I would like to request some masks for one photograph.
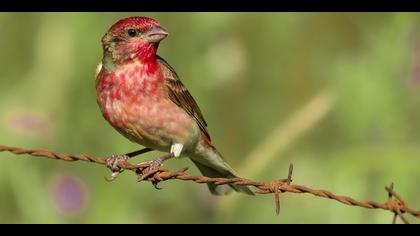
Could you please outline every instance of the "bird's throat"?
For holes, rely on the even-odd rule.
[[[146,72],[153,74],[157,68],[156,54],[157,52],[158,44],[145,44],[143,45],[139,45],[138,48],[131,53],[125,54],[125,56],[122,56],[117,52],[121,50],[108,51],[108,50],[104,51],[104,55],[102,61],[104,68],[109,72],[115,71],[115,68],[124,64],[129,64],[135,61],[140,61],[140,63],[151,69]]]
[[[144,44],[139,46],[135,55],[133,55],[133,58],[139,59],[141,62],[146,64],[149,63],[156,63],[156,56],[157,52],[158,44],[152,44],[148,43],[150,44]]]

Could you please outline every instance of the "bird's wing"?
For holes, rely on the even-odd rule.
[[[165,84],[168,90],[168,95],[172,102],[173,102],[188,113],[192,117],[195,119],[201,130],[204,135],[210,140],[210,136],[206,128],[207,124],[205,120],[199,107],[187,89],[184,85],[180,80],[176,72],[164,59],[157,55],[157,60],[159,64],[160,69],[164,77]]]

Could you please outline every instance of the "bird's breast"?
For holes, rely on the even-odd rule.
[[[132,140],[146,146],[168,146],[173,142],[186,140],[196,129],[191,118],[186,112],[171,101],[168,97],[162,75],[157,72],[150,74],[150,69],[143,66],[135,65],[129,65],[118,69],[113,72],[107,73],[101,71],[98,75],[97,88],[97,98],[99,106],[105,119],[115,128],[121,133]]]
[[[103,70],[98,74],[97,89],[97,97],[98,103],[104,116],[111,124],[119,126],[121,122],[129,122],[139,117],[133,117],[141,114],[145,114],[151,107],[149,105],[159,103],[164,96],[164,85],[162,76],[156,71],[150,71],[150,66],[143,65],[139,63],[132,63],[130,64],[123,65],[110,72]]]

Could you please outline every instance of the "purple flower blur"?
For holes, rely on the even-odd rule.
[[[73,176],[67,175],[63,176],[59,176],[55,178],[52,184],[51,193],[53,201],[57,209],[62,213],[68,215],[72,214],[76,214],[84,208],[86,204],[86,190],[81,180]]]
[[[28,108],[21,108],[11,111],[7,116],[7,126],[14,132],[20,134],[32,134],[41,136],[45,136],[51,134],[51,123],[49,119],[42,113],[34,111]]]

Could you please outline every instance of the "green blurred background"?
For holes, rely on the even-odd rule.
[[[7,145],[49,149],[65,153],[86,153],[101,156],[132,151],[139,148],[112,129],[101,116],[95,99],[94,74],[102,53],[100,39],[112,23],[125,16],[144,15],[157,19],[171,34],[160,46],[159,54],[171,63],[200,105],[207,120],[214,143],[230,163],[243,176],[263,181],[286,177],[289,162],[295,165],[294,183],[328,190],[358,199],[386,201],[384,186],[394,181],[396,189],[413,208],[420,209],[420,14],[411,13],[100,13],[0,13],[0,143]],[[126,172],[111,184],[103,180],[111,173],[103,167],[81,162],[72,163],[0,153],[0,223],[390,223],[393,216],[389,212],[352,207],[307,195],[285,194],[282,198],[282,215],[275,217],[273,196],[269,195],[253,197],[237,194],[227,197],[212,197],[205,186],[176,180],[162,183],[163,190],[157,191],[148,183],[137,183],[134,174]],[[199,174],[188,158],[166,162],[165,166],[174,170],[191,166],[190,173]],[[152,158],[162,154],[155,152],[145,156]]]

